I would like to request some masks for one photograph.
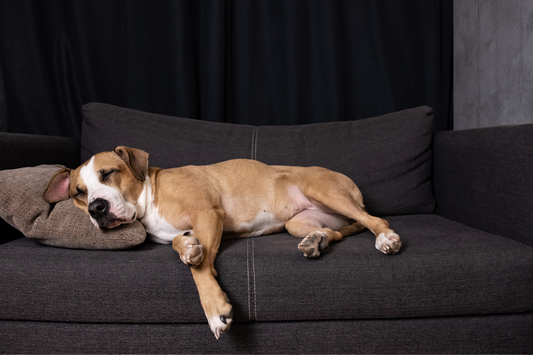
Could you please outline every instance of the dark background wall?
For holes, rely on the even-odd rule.
[[[533,123],[533,1],[529,0],[454,0],[454,129],[462,129],[524,123]]]
[[[157,113],[207,120],[260,125],[271,124],[299,124],[364,118],[427,104],[435,109],[435,129],[451,129],[452,31],[452,0],[234,0],[230,1],[190,0],[157,1],[137,0],[0,0],[0,129],[4,131],[78,137],[81,133],[81,106],[88,102],[97,101]]]

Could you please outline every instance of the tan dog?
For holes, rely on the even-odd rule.
[[[217,338],[230,327],[232,320],[232,306],[216,280],[214,262],[223,234],[242,237],[263,235],[287,230],[291,235],[303,239],[297,247],[307,258],[317,257],[332,242],[367,228],[376,236],[376,248],[386,254],[396,253],[401,247],[400,237],[391,229],[385,220],[369,215],[364,208],[362,196],[356,185],[346,176],[323,168],[309,167],[269,166],[253,160],[234,160],[206,166],[188,166],[172,169],[148,168],[148,154],[142,150],[120,146],[113,152],[99,153],[76,169],[61,169],[53,177],[42,197],[48,202],[53,203],[72,197],[76,206],[87,212],[96,228],[111,228],[138,220],[142,222],[150,236],[155,242],[172,244],[184,263],[190,266],[209,325]]]

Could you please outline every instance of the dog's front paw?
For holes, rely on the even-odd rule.
[[[305,257],[312,258],[318,257],[322,251],[324,251],[329,245],[328,239],[326,233],[317,231],[308,235],[299,243],[298,248],[304,255]]]
[[[386,254],[394,254],[399,251],[402,244],[401,240],[398,234],[397,234],[392,231],[387,231],[389,232],[382,233],[377,237],[375,245],[376,249]]]
[[[190,237],[185,240],[184,245],[186,249],[182,256],[182,261],[187,265],[191,267],[195,267],[199,266],[203,259],[203,255],[202,246],[196,238]]]
[[[210,317],[208,317],[208,322],[211,330],[217,339],[225,332],[228,331],[231,326],[233,319],[233,309],[226,295],[226,302],[223,307],[222,307]]]
[[[227,316],[222,315],[220,316],[216,316],[211,318],[208,322],[211,330],[217,339],[225,332],[231,327],[232,322],[232,318]]]

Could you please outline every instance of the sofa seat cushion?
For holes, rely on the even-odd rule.
[[[374,236],[367,231],[334,244],[317,259],[306,259],[297,249],[298,240],[285,233],[246,239],[223,241],[216,263],[220,283],[233,303],[235,321],[256,321],[393,318],[498,314],[533,311],[533,248],[515,241],[470,228],[436,215],[411,215],[386,218],[404,241],[403,249],[394,256],[380,254],[374,247]],[[44,246],[24,238],[0,245],[0,300],[0,319],[21,320],[122,323],[188,323],[205,322],[195,285],[189,270],[170,246],[147,243],[130,250],[112,251],[67,250]]]

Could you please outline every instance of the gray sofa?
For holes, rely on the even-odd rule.
[[[206,164],[233,158],[252,158],[272,165],[320,165],[349,175],[361,189],[369,213],[385,218],[402,238],[404,247],[397,255],[383,255],[374,248],[374,237],[368,230],[334,244],[317,259],[306,259],[297,249],[298,240],[285,233],[223,242],[216,263],[219,282],[234,306],[234,324],[218,341],[211,334],[190,272],[170,246],[145,242],[129,250],[107,251],[55,248],[34,242],[1,220],[0,239],[0,353],[509,353],[533,353],[533,125],[432,133],[432,109],[423,107],[365,120],[296,126],[259,127],[208,122],[156,115],[92,102],[84,107],[83,138],[75,139],[0,133],[0,169],[57,163],[75,167],[95,153],[126,144],[149,151],[151,165],[163,167]]]

